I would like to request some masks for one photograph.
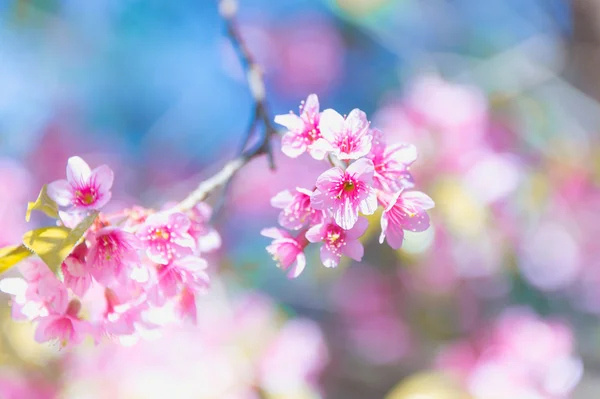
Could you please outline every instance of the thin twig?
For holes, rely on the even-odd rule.
[[[219,0],[219,11],[225,23],[226,31],[246,72],[248,86],[255,103],[255,108],[253,118],[243,140],[237,157],[225,165],[221,171],[203,182],[174,208],[183,212],[190,210],[198,203],[204,200],[214,191],[220,187],[228,186],[235,173],[248,163],[251,159],[263,155],[267,155],[269,166],[274,171],[275,167],[271,143],[271,138],[278,133],[273,123],[266,102],[265,86],[260,66],[256,63],[252,54],[240,34],[235,18],[237,7],[237,0]],[[255,145],[249,148],[245,148],[259,125],[264,128],[258,130],[259,137]]]

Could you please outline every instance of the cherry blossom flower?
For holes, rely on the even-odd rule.
[[[198,204],[191,210],[189,215],[191,223],[188,232],[196,242],[197,250],[201,253],[211,252],[216,250],[221,247],[221,235],[209,224],[212,214],[212,208],[207,204],[202,202]]]
[[[193,256],[188,256],[183,258],[174,260],[170,263],[166,265],[159,265],[157,275],[157,283],[149,294],[155,304],[160,305],[164,304],[166,299],[174,297],[184,288],[188,288],[194,292],[198,292],[206,289],[209,285],[209,278],[206,272],[207,262],[203,259]]]
[[[32,320],[41,315],[50,312],[58,311],[65,308],[68,303],[68,293],[65,284],[58,279],[41,261],[33,260],[22,264],[19,268],[24,277],[23,279],[19,278],[3,279],[1,290],[12,295],[13,295],[12,314],[13,319],[18,320]]]
[[[273,239],[272,245],[267,246],[267,250],[276,262],[278,267],[288,272],[288,278],[297,278],[302,272],[306,265],[306,259],[303,251],[308,243],[301,232],[296,238],[286,231],[276,228],[266,228],[261,231],[261,235]]]
[[[192,236],[188,232],[191,226],[191,222],[189,218],[182,213],[173,213],[161,212],[149,216],[146,220],[144,224],[136,234],[143,242],[146,249],[147,256],[154,262],[161,264],[167,264],[173,260],[188,255],[192,254],[195,247],[195,242]]]
[[[96,209],[102,208],[110,199],[112,195],[110,190],[112,186],[114,177],[112,171],[107,165],[103,165],[91,171],[86,161],[77,156],[69,158],[66,171],[67,176],[67,180],[58,180],[48,185],[48,194],[59,206],[71,206],[75,209],[83,210]]]
[[[374,167],[374,183],[376,188],[391,191],[396,191],[402,188],[410,188],[414,186],[413,178],[409,171],[409,167],[417,159],[417,152],[415,147],[410,144],[400,144],[386,145],[382,132],[373,128],[373,141],[371,150],[367,157],[373,161]]]
[[[330,268],[337,266],[342,255],[347,256],[357,261],[361,260],[364,253],[364,249],[358,238],[363,235],[368,226],[368,221],[361,217],[356,222],[352,228],[348,230],[344,230],[331,219],[327,219],[322,223],[314,226],[309,229],[306,234],[306,239],[313,243],[323,242],[320,251],[321,260],[325,266]]]
[[[93,237],[87,258],[88,266],[95,279],[102,283],[108,283],[115,278],[120,279],[128,277],[123,274],[131,266],[139,261],[138,249],[143,248],[140,240],[134,235],[114,226],[101,228]]]
[[[311,199],[312,191],[297,187],[295,193],[285,190],[279,193],[271,199],[272,206],[282,209],[278,221],[281,226],[291,230],[298,230],[310,223],[319,223],[322,216],[322,212],[315,209],[310,205]]]
[[[321,114],[320,125],[321,133],[324,138],[319,140],[314,144],[320,149],[331,152],[341,160],[351,160],[360,158],[368,154],[371,149],[372,141],[372,136],[367,118],[365,113],[358,109],[353,109],[347,117],[345,118],[333,109],[327,109]]]
[[[67,288],[71,289],[75,295],[82,297],[92,284],[92,277],[87,267],[81,260],[74,256],[70,256],[61,264],[61,269],[63,274],[64,282]]]
[[[319,108],[319,101],[317,95],[311,93],[302,106],[300,116],[294,114],[290,112],[289,114],[277,115],[274,119],[276,123],[286,127],[289,131],[284,136],[282,140],[282,151],[291,158],[295,158],[307,151],[316,159],[321,160],[325,157],[325,150],[313,144],[322,137],[319,126],[320,119]]]
[[[186,287],[184,287],[179,296],[175,305],[175,311],[178,317],[183,320],[188,320],[196,325],[197,319],[196,297],[193,291]]]
[[[38,324],[35,333],[35,340],[40,343],[52,340],[57,340],[62,347],[72,344],[78,344],[82,342],[86,334],[92,331],[90,325],[78,317],[81,306],[80,302],[76,300],[72,300],[62,312],[52,313],[46,316],[38,318]]]
[[[341,168],[337,167],[332,168],[320,175],[316,183],[317,188],[311,198],[311,204],[313,208],[321,210],[331,210],[337,224],[344,229],[351,229],[358,219],[358,211],[366,215],[370,215],[374,213],[377,207],[376,191],[371,187],[374,171],[373,161],[363,158],[351,164],[345,171]]]
[[[381,225],[382,231],[380,237],[380,243],[387,239],[388,244],[394,249],[399,249],[402,245],[404,237],[404,230],[409,230],[415,232],[421,232],[428,229],[430,222],[429,217],[426,210],[433,208],[435,205],[432,199],[424,193],[416,191],[406,191],[402,190],[392,195],[385,194],[380,192],[380,200],[386,208],[383,213],[381,219]]]

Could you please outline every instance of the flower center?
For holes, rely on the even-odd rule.
[[[165,240],[169,240],[170,236],[169,232],[166,231],[161,229],[157,229],[154,234],[156,238]]]
[[[354,191],[356,187],[353,181],[346,181],[345,183],[344,181],[343,189],[345,192],[349,192]]]
[[[89,205],[93,204],[96,200],[96,193],[94,189],[92,188],[84,188],[86,189],[81,189],[76,191],[75,193],[77,198],[81,204],[85,205]]]

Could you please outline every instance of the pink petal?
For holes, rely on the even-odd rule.
[[[87,163],[81,158],[77,156],[69,158],[66,171],[67,177],[68,182],[72,184],[80,184],[88,181],[91,175],[91,171]]]
[[[263,236],[270,238],[276,239],[291,238],[291,235],[285,231],[275,227],[271,227],[273,228],[265,228],[261,230],[260,234]]]
[[[276,208],[283,209],[289,205],[293,200],[293,196],[289,190],[285,190],[280,192],[273,197],[270,202],[272,206]]]
[[[369,192],[367,198],[361,201],[359,207],[360,212],[364,214],[365,215],[369,215],[374,214],[378,206],[376,192],[369,187]]]
[[[304,269],[306,265],[306,258],[303,252],[297,255],[296,261],[290,268],[288,274],[288,278],[296,278],[301,274]]]
[[[282,139],[282,152],[287,156],[291,158],[296,158],[306,151],[307,147],[306,143],[294,132],[287,132]]]
[[[404,237],[404,230],[399,226],[394,225],[388,223],[385,212],[381,219],[382,233],[380,239],[381,244],[385,238],[389,246],[396,250],[402,246]]]
[[[315,94],[310,94],[307,98],[302,110],[302,115],[312,116],[319,113],[320,106],[319,103],[318,96]]]
[[[287,113],[289,114],[284,114],[275,116],[274,122],[285,127],[292,132],[298,132],[303,130],[304,126],[304,121],[298,116],[292,113]]]
[[[403,203],[410,207],[417,210],[421,209],[424,210],[430,209],[435,207],[435,203],[429,196],[424,193],[417,191],[410,191],[406,192],[403,192],[401,196]]]
[[[374,171],[374,165],[372,160],[365,158],[361,158],[354,162],[347,168],[346,172],[351,175],[360,180],[368,184],[372,182]]]
[[[323,192],[319,190],[315,190],[315,191],[311,196],[311,206],[315,209],[319,210],[323,210],[327,209],[332,206],[335,202],[328,193]]]
[[[410,165],[416,161],[417,157],[417,150],[415,146],[411,144],[395,144],[388,147],[386,151],[386,156],[395,161],[402,164],[406,165]]]
[[[369,123],[367,119],[366,114],[362,111],[358,109],[353,109],[347,117],[345,121],[345,125],[352,135],[358,136],[367,133],[369,127]]]
[[[210,252],[216,250],[220,248],[222,244],[221,236],[216,230],[211,228],[207,233],[199,237],[197,245],[200,252]]]
[[[352,202],[349,198],[346,198],[343,204],[341,204],[335,209],[334,214],[334,218],[337,224],[345,230],[349,230],[354,226],[358,219],[358,209]]]
[[[321,113],[319,125],[322,137],[331,142],[334,140],[335,136],[343,131],[345,122],[343,116],[338,113],[332,109],[327,109]]]
[[[335,149],[326,139],[320,138],[311,144],[309,148],[309,152],[312,157],[317,160],[323,160],[329,151],[334,153]]]
[[[342,249],[342,253],[347,256],[357,261],[361,261],[364,254],[364,248],[362,244],[357,240],[348,240],[345,245]]]
[[[429,228],[430,224],[430,220],[429,216],[426,211],[422,211],[415,214],[405,219],[402,227],[405,230],[409,230],[415,232],[421,232],[425,231]]]
[[[360,216],[353,228],[347,231],[346,232],[346,237],[350,240],[354,240],[360,237],[364,234],[367,229],[369,224],[366,218],[361,217]]]
[[[41,343],[45,342],[51,339],[48,335],[47,331],[48,327],[55,319],[56,317],[48,316],[39,320],[38,324],[36,328],[34,338],[36,342]]]
[[[326,245],[323,245],[320,250],[320,255],[322,262],[325,267],[332,268],[337,267],[337,266],[339,262],[339,256],[329,250]]]
[[[204,270],[208,267],[206,260],[194,256],[190,256],[182,259],[177,260],[175,264],[176,267],[182,269],[195,273]]]
[[[108,193],[112,187],[114,179],[114,174],[112,170],[106,165],[102,165],[94,169],[91,173],[91,179],[97,184],[98,190],[101,194]]]
[[[341,168],[337,167],[334,167],[324,172],[317,178],[316,185],[317,188],[323,191],[328,191],[330,188],[335,187],[336,184],[344,178],[345,174]]]
[[[314,226],[313,226],[305,233],[305,237],[309,242],[314,243],[319,242],[322,240],[323,236],[323,232],[324,224],[319,224]]]
[[[95,203],[89,208],[98,209],[99,209],[105,206],[110,200],[112,196],[112,194],[109,190],[108,192],[101,194]]]
[[[47,190],[48,196],[53,200],[60,206],[67,206],[71,204],[73,198],[71,186],[67,180],[58,180],[49,184]]]

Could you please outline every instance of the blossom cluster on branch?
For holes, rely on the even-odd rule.
[[[359,261],[363,258],[364,248],[359,239],[368,228],[368,220],[359,214],[372,215],[382,205],[380,244],[386,241],[395,250],[402,246],[405,230],[424,231],[429,227],[429,217],[426,211],[434,207],[434,201],[422,192],[411,190],[415,184],[409,170],[417,157],[416,147],[409,144],[386,144],[383,132],[371,127],[365,112],[355,108],[345,117],[331,108],[320,112],[318,96],[312,93],[300,107],[300,116],[293,113],[275,116],[275,122],[289,129],[282,139],[282,152],[291,158],[295,158],[306,152],[315,159],[327,161],[331,167],[319,176],[313,188],[299,188],[280,192],[271,201],[274,207],[282,209],[278,221],[282,228],[300,231],[295,235],[281,228],[266,228],[261,234],[274,240],[266,249],[282,269],[287,270],[289,277],[294,278],[300,276],[306,265],[305,248],[311,243],[319,244],[321,260],[326,267],[336,267],[343,255]]]
[[[196,296],[209,286],[209,278],[206,272],[207,263],[201,255],[219,248],[221,243],[219,234],[208,224],[212,209],[204,203],[199,203],[185,214],[174,208],[159,211],[138,207],[114,213],[98,212],[110,201],[114,175],[106,164],[92,170],[81,157],[70,157],[66,170],[67,179],[55,181],[47,186],[44,204],[46,208],[67,208],[51,214],[57,217],[59,227],[42,229],[33,235],[31,250],[43,260],[28,260],[19,266],[24,278],[7,278],[2,281],[2,290],[13,295],[12,313],[15,319],[37,321],[35,337],[38,342],[58,341],[62,346],[79,343],[88,335],[98,343],[103,336],[135,335],[140,329],[151,329],[159,325],[147,317],[149,312],[167,308],[181,319],[196,320]],[[64,241],[55,242],[52,235],[65,230],[71,235],[87,219],[89,226],[71,248],[65,246]],[[44,243],[57,253],[64,250],[68,254],[54,273],[49,267],[53,264],[46,255],[52,252],[43,250]]]

